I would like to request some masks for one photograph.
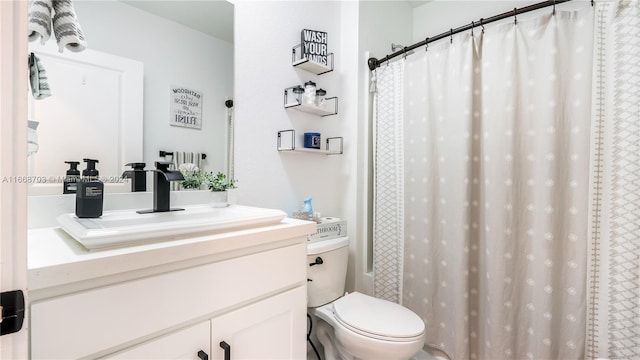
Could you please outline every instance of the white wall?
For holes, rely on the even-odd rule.
[[[76,12],[90,48],[144,62],[144,160],[149,168],[153,168],[153,162],[159,159],[158,150],[203,152],[208,155],[205,170],[226,170],[226,111],[224,99],[233,95],[233,44],[221,40],[151,14],[117,1],[103,1],[74,1]],[[169,85],[185,86],[203,92],[202,130],[169,126]]]
[[[412,44],[413,20],[413,9],[407,1],[361,1],[360,9],[359,32],[361,56],[364,56],[364,51],[370,51],[371,55],[380,59],[391,52],[391,43],[400,44],[407,46]]]
[[[280,208],[289,213],[300,208],[305,197],[312,196],[314,209],[326,216],[340,217],[348,221],[350,238],[350,260],[347,289],[367,290],[362,280],[367,268],[367,243],[370,167],[370,133],[368,104],[368,73],[365,51],[372,51],[379,56],[389,53],[391,42],[411,43],[412,36],[412,8],[404,1],[240,1],[235,3],[236,95],[235,124],[236,176],[239,180],[239,203],[258,206]],[[328,32],[329,50],[335,53],[335,71],[318,76],[291,67],[291,48],[299,42],[300,32],[304,27]],[[283,108],[283,89],[303,82],[313,79],[331,95],[339,96],[339,115],[321,118]],[[306,131],[320,131],[323,136],[344,136],[344,154],[340,156],[322,156],[302,154],[280,153],[276,151],[276,134],[278,130],[294,128],[299,135]]]
[[[314,210],[322,212],[323,216],[345,217],[341,199],[346,196],[345,187],[352,175],[343,170],[347,156],[321,156],[313,154],[280,153],[276,149],[276,135],[278,130],[295,128],[298,136],[297,143],[301,145],[301,135],[306,131],[319,131],[323,136],[344,136],[344,130],[353,120],[346,117],[344,113],[354,99],[345,99],[340,90],[341,78],[340,69],[345,57],[340,51],[340,2],[243,1],[236,3],[235,39],[236,70],[235,81],[236,104],[235,115],[235,136],[236,176],[239,181],[239,199],[241,203],[259,206],[280,208],[289,213],[301,208],[303,199],[312,195]],[[291,66],[291,48],[300,42],[300,31],[305,28],[328,32],[328,50],[335,53],[336,71],[319,76]],[[331,96],[339,96],[339,115],[320,117],[283,108],[283,92],[286,87],[303,83],[312,79]],[[354,139],[344,138],[345,155],[354,151]]]
[[[357,77],[357,2],[297,1],[242,1],[236,3],[235,33],[236,65],[235,153],[236,157],[235,173],[239,181],[239,202],[243,204],[284,209],[289,214],[301,208],[303,199],[312,195],[314,210],[326,215],[347,219],[353,255],[359,239],[356,228],[358,129],[357,108],[358,102]],[[300,41],[300,31],[305,28],[328,32],[328,50],[335,53],[335,71],[319,76],[291,67],[291,48]],[[327,96],[339,96],[339,115],[319,117],[283,108],[283,92],[286,87],[303,83],[311,79],[328,91]],[[306,131],[319,131],[323,136],[344,136],[344,154],[329,156],[310,154],[281,153],[276,150],[276,131],[294,128],[299,136],[296,142],[301,145],[301,136]]]

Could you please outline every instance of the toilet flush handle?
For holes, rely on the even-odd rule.
[[[323,259],[320,257],[316,257],[315,261],[314,262],[309,264],[309,266],[320,265],[318,264],[323,264]]]

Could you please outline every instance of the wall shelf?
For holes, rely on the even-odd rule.
[[[331,97],[325,98],[323,104],[319,106],[307,104],[303,101],[303,94],[297,94],[292,90],[298,87],[297,85],[289,87],[284,90],[284,108],[292,108],[296,110],[317,115],[322,117],[334,115],[338,114],[338,97]]]
[[[325,149],[317,149],[300,147],[296,147],[295,142],[295,129],[289,129],[287,130],[280,130],[277,134],[277,150],[281,152],[300,153],[308,153],[322,155],[339,155],[343,154],[343,137],[330,137],[325,139]]]
[[[307,59],[302,56],[301,45],[300,43],[292,48],[292,64],[293,66],[315,74],[320,75],[330,72],[334,70],[334,54],[330,52],[327,56],[327,64],[324,64]]]

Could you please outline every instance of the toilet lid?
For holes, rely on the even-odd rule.
[[[425,328],[424,322],[418,315],[406,308],[398,304],[359,293],[355,292],[344,296],[333,303],[335,315],[339,320],[348,325],[363,332],[375,335],[393,338],[406,338],[419,336],[424,332]]]

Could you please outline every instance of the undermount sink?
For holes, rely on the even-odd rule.
[[[286,217],[286,213],[280,210],[233,205],[223,208],[216,208],[206,205],[194,205],[192,206],[183,206],[184,211],[158,212],[154,213],[140,214],[133,210],[105,211],[101,218],[79,218],[71,213],[58,216],[57,220],[62,229],[88,249],[100,249],[169,240],[167,238],[183,237],[189,234],[247,228],[278,224]]]

